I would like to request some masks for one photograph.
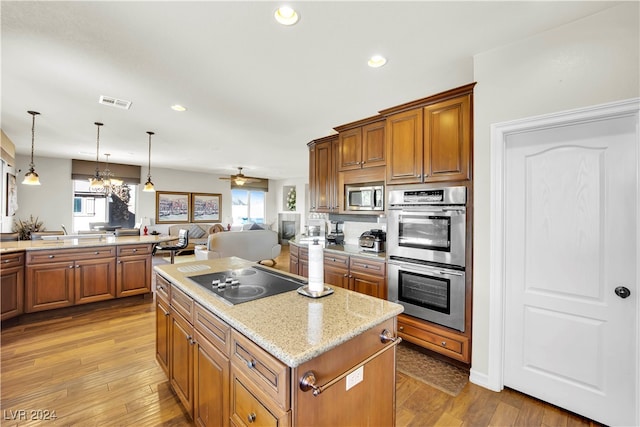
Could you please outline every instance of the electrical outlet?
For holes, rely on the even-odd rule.
[[[354,386],[363,381],[363,376],[364,366],[362,366],[350,374],[346,376],[346,389],[347,391],[353,387]]]

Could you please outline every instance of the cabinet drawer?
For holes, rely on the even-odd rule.
[[[27,264],[39,264],[53,262],[65,262],[89,259],[112,257],[115,256],[116,251],[114,246],[105,246],[103,247],[64,250],[66,249],[54,250],[30,251],[27,254]]]
[[[378,261],[366,258],[354,257],[353,255],[350,259],[350,270],[383,277],[386,277],[386,265],[384,261]]]
[[[324,254],[324,267],[330,267],[328,266],[334,267],[348,269],[349,263],[349,256],[337,254],[325,251]]]
[[[196,303],[195,308],[194,323],[195,329],[199,332],[227,357],[229,356],[231,344],[231,330],[230,326],[203,307]]]
[[[244,385],[239,379],[234,377],[231,387],[231,420],[233,425],[238,426],[245,426],[253,424],[261,426],[269,426],[278,427],[278,420]]]
[[[189,323],[193,324],[194,312],[194,302],[192,298],[175,286],[171,286],[170,297],[170,306],[174,309],[186,319]]]
[[[275,402],[282,410],[287,411],[290,405],[288,388],[290,375],[288,367],[276,359],[268,353],[236,331],[232,331],[231,362],[237,369],[247,376],[252,383],[267,396]]]
[[[301,248],[303,247],[299,248],[299,259],[302,260],[308,260],[308,248]]]
[[[165,278],[158,274],[155,274],[156,280],[155,290],[157,297],[163,299],[166,303],[170,303],[170,296],[171,286],[169,282]]]
[[[151,254],[152,248],[151,250],[151,245],[145,244],[139,245],[125,245],[117,247],[117,254],[119,257],[137,255],[142,255]]]
[[[468,340],[462,336],[458,338],[439,333],[433,330],[428,330],[425,324],[425,328],[420,328],[412,322],[403,321],[403,319],[399,318],[398,325],[398,332],[400,336],[406,337],[408,341],[421,345],[429,349],[452,357],[458,360],[462,360],[467,352],[466,347]],[[411,337],[417,338],[420,342],[415,342]]]
[[[24,264],[24,252],[14,253],[4,254],[0,255],[0,264],[3,269],[7,268],[16,267],[22,267]]]

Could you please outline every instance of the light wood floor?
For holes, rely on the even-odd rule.
[[[135,297],[124,300],[62,310],[21,319],[20,323],[4,322],[0,343],[1,363],[0,388],[1,397],[2,426],[25,425],[45,425],[50,422],[33,419],[55,412],[56,424],[86,426],[102,425],[127,426],[188,426],[193,425],[185,415],[163,372],[155,361],[155,317],[153,300]],[[589,425],[590,421],[511,390],[496,393],[469,383],[457,397],[452,397],[405,375],[397,374],[397,426],[566,426]],[[278,261],[277,268],[288,268],[288,250],[287,255]]]

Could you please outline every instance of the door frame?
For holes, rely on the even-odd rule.
[[[514,134],[622,117],[636,117],[636,164],[638,172],[636,176],[636,209],[640,214],[640,183],[637,178],[640,173],[640,97],[626,100],[538,116],[499,123],[491,124],[491,167],[490,234],[490,261],[488,349],[488,369],[486,378],[476,378],[478,384],[495,391],[501,391],[504,387],[505,306],[505,202],[505,162],[508,137]],[[640,356],[636,361],[636,372],[635,385],[636,395],[640,397]],[[636,266],[640,266],[640,223],[636,233]],[[640,425],[640,404],[635,409],[636,424]],[[640,308],[640,291],[635,291],[636,306]],[[636,354],[640,355],[640,336],[635,342]],[[636,331],[640,331],[640,313],[636,317]],[[640,268],[636,269],[636,286],[640,281]]]

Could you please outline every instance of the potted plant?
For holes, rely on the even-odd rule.
[[[16,223],[14,223],[13,232],[19,232],[19,240],[31,240],[31,233],[34,232],[45,231],[45,227],[43,226],[43,222],[38,219],[38,216],[34,219],[32,215],[30,215],[29,219],[25,220],[18,219]]]

